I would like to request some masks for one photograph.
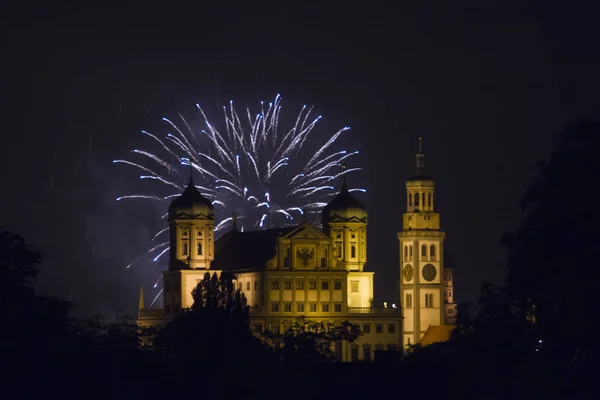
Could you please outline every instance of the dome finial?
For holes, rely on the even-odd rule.
[[[347,167],[346,164],[342,164],[341,166],[342,170],[345,170],[342,172],[343,176],[343,182],[341,190],[341,192],[348,192],[348,189],[346,179],[346,171],[345,171]]]

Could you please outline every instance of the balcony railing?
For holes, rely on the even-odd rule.
[[[348,314],[395,314],[400,313],[400,309],[398,308],[373,307],[348,307]]]

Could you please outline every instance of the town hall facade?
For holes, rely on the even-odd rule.
[[[208,272],[220,274],[223,270],[235,273],[235,285],[245,296],[250,307],[251,328],[258,337],[263,331],[282,332],[300,315],[311,320],[337,322],[348,321],[359,326],[363,333],[356,343],[340,343],[335,347],[336,356],[343,361],[373,361],[376,350],[397,350],[408,344],[419,343],[427,331],[452,323],[455,307],[452,301],[452,271],[443,267],[443,232],[439,231],[439,215],[433,212],[434,182],[424,174],[424,156],[420,151],[417,155],[417,174],[406,184],[408,204],[402,232],[398,234],[400,245],[401,307],[374,306],[374,273],[364,270],[367,260],[367,233],[368,215],[365,207],[354,198],[347,188],[345,180],[339,194],[322,209],[322,230],[305,221],[296,226],[241,232],[234,227],[218,239],[214,239],[215,215],[212,203],[200,194],[191,179],[183,194],[172,202],[169,208],[170,257],[168,270],[163,272],[163,309],[145,309],[140,306],[138,323],[142,326],[165,324],[193,306],[192,291]],[[426,247],[426,254],[419,250]]]

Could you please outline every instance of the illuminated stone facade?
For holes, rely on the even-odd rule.
[[[193,304],[191,292],[207,271],[219,274],[223,271],[235,272],[235,284],[244,294],[250,307],[251,328],[258,336],[266,329],[281,332],[299,316],[318,321],[349,321],[359,325],[364,333],[355,344],[342,343],[335,347],[336,355],[343,361],[374,360],[376,350],[398,349],[402,344],[402,316],[399,308],[372,307],[373,295],[373,272],[363,271],[367,260],[367,211],[350,193],[345,183],[340,192],[323,210],[323,231],[307,222],[292,227],[241,232],[234,229],[213,242],[214,216],[212,205],[201,196],[190,181],[188,188],[169,208],[171,248],[169,270],[163,272],[164,284],[164,310],[152,310],[140,309],[139,325],[161,325],[179,315]]]
[[[440,230],[440,215],[434,211],[435,197],[435,182],[425,171],[425,156],[420,150],[416,157],[416,171],[414,176],[406,182],[407,208],[403,216],[403,229],[398,235],[400,246],[400,284],[401,302],[404,319],[403,324],[403,345],[418,344],[430,326],[439,326],[455,324],[456,319],[456,305],[453,299],[453,283],[452,270],[444,266],[444,245],[445,233]]]

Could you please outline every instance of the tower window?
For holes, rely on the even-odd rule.
[[[188,243],[186,242],[185,241],[182,245],[182,255],[187,256],[188,254]]]
[[[408,246],[405,245],[404,248],[404,259],[405,261],[408,260]]]
[[[409,247],[409,257],[412,261],[413,253],[413,247],[411,244]]]
[[[200,255],[201,257],[203,249],[202,248],[202,244],[203,243],[199,242],[197,244],[197,255]]]
[[[414,206],[419,206],[419,193],[415,193],[414,196]]]
[[[433,294],[425,294],[425,307],[428,308],[433,308]]]
[[[351,258],[356,258],[356,247],[357,246],[353,245],[351,247]]]
[[[412,294],[408,293],[405,296],[405,308],[411,308],[413,307],[412,300]]]
[[[435,245],[431,245],[430,248],[430,257],[435,258],[436,256],[436,250]]]
[[[428,206],[431,207],[432,207],[432,195],[430,192],[428,195]]]
[[[421,255],[424,259],[427,255],[427,247],[426,245],[422,245],[421,248]]]
[[[412,198],[412,194],[410,194],[408,195],[409,207],[412,207],[413,203]]]

